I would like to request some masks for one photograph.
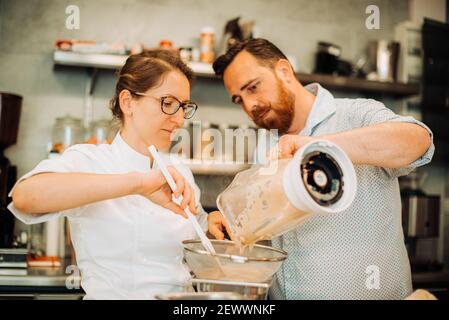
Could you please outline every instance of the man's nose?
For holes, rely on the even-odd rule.
[[[243,105],[245,110],[249,113],[251,114],[258,106],[258,102],[256,99],[250,98],[245,98],[243,101]]]

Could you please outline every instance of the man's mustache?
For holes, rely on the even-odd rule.
[[[270,110],[270,107],[268,106],[260,107],[262,106],[256,106],[251,112],[252,117],[254,120],[255,121],[259,120],[261,116],[265,114],[266,112]]]

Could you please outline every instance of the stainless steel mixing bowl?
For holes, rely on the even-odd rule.
[[[243,250],[231,241],[211,240],[216,252],[215,255],[210,254],[202,245],[200,240],[186,240],[182,242],[184,249],[184,257],[188,265],[197,278],[205,279],[261,283],[269,281],[281,266],[283,262],[287,257],[287,252],[267,246],[259,245],[255,245],[252,247],[244,247]]]
[[[159,300],[245,300],[244,296],[238,293],[234,292],[182,292],[178,293],[174,293],[161,295],[156,295],[155,298]]]

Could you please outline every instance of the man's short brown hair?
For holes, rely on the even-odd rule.
[[[255,57],[262,65],[272,68],[274,68],[275,64],[281,59],[285,59],[288,60],[281,50],[268,40],[260,38],[256,38],[254,39],[250,39],[243,42],[239,42],[235,44],[228,49],[226,53],[218,57],[213,64],[213,69],[217,75],[222,76],[229,65],[240,52],[245,51],[249,53]]]

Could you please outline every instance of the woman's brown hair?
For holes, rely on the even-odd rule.
[[[171,71],[178,71],[185,75],[191,85],[194,79],[194,74],[190,68],[182,61],[178,55],[166,50],[152,50],[142,52],[142,53],[129,56],[125,64],[118,73],[118,79],[116,84],[115,95],[110,101],[110,108],[113,114],[114,118],[123,122],[123,113],[120,107],[119,95],[122,90],[128,90],[133,94],[137,92],[144,92],[156,86],[162,81],[165,74]],[[135,98],[140,98],[136,94]]]

